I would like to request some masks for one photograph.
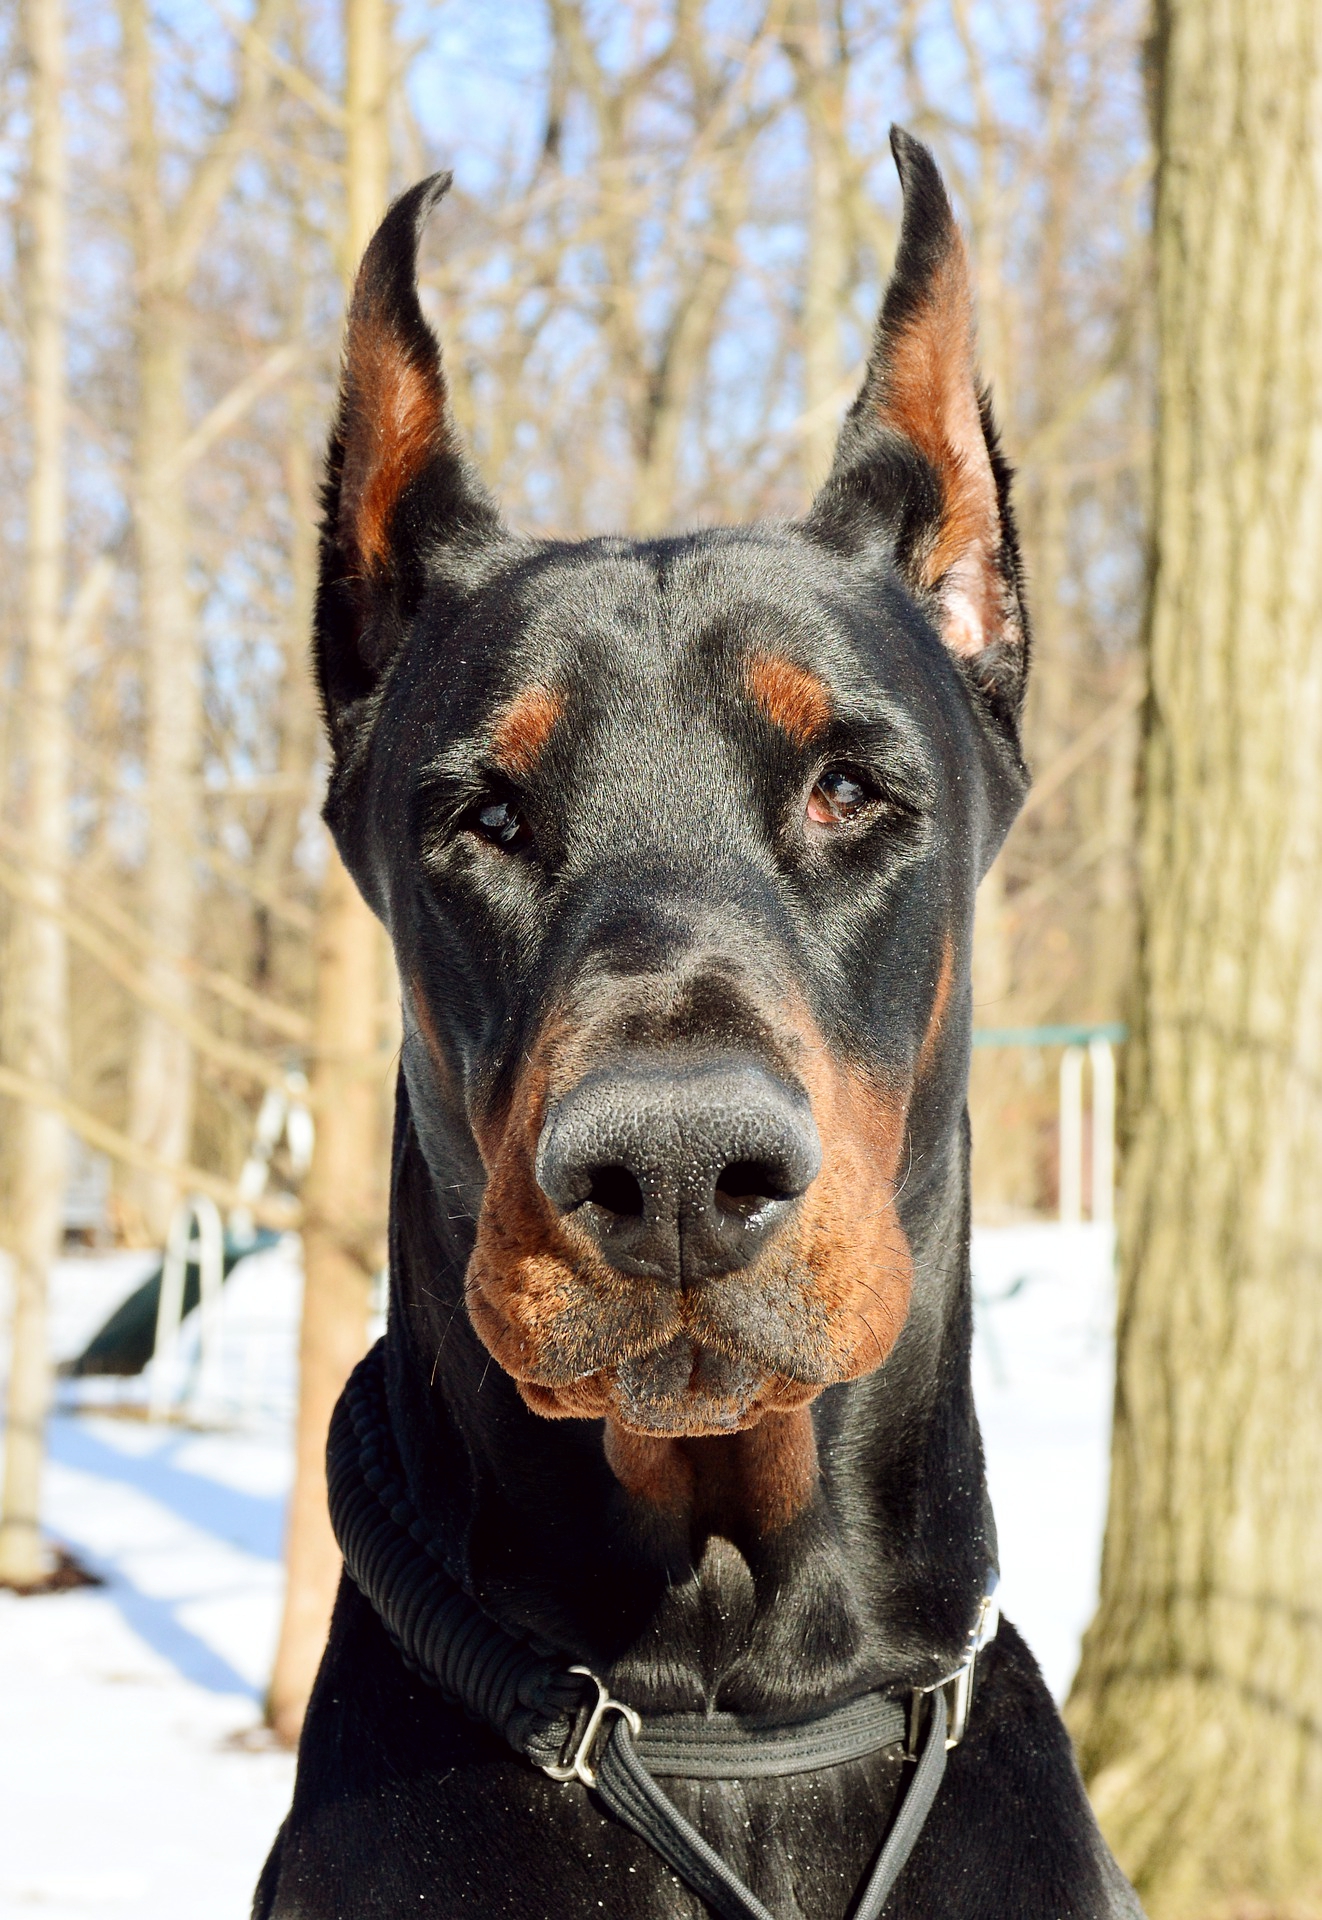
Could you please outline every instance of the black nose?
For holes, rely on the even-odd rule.
[[[588,1231],[614,1267],[629,1273],[681,1282],[732,1271],[749,1263],[782,1225],[821,1167],[821,1145],[806,1096],[752,1063],[719,1061],[698,1064],[631,1061],[589,1075],[549,1111],[535,1159],[538,1182],[551,1201]]]

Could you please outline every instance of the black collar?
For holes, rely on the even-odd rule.
[[[452,1579],[409,1497],[385,1398],[383,1343],[378,1343],[354,1371],[335,1410],[328,1439],[327,1470],[331,1520],[349,1575],[376,1611],[408,1666],[554,1779],[594,1788],[610,1811],[642,1836],[724,1920],[774,1920],[772,1916],[656,1785],[656,1777],[740,1779],[816,1771],[895,1746],[917,1765],[852,1920],[875,1920],[922,1829],[944,1772],[946,1753],[963,1736],[973,1692],[977,1654],[994,1636],[998,1622],[992,1574],[961,1664],[943,1681],[899,1696],[872,1691],[809,1720],[776,1726],[752,1725],[732,1714],[659,1714],[643,1719],[585,1666],[566,1667],[546,1648],[518,1638],[494,1620]]]

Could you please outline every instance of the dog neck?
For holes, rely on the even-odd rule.
[[[390,1325],[386,1345],[390,1412],[414,1501],[455,1578],[505,1627],[605,1673],[644,1711],[727,1710],[788,1718],[874,1687],[923,1684],[956,1664],[996,1553],[971,1390],[966,1133],[962,1131],[907,1184],[904,1222],[918,1273],[908,1324],[877,1373],[824,1391],[802,1414],[779,1415],[744,1433],[701,1440],[652,1441],[584,1420],[549,1420],[531,1412],[477,1339],[464,1309],[463,1278],[472,1239],[472,1215],[453,1200],[469,1189],[470,1170],[429,1137],[424,1158],[401,1078],[392,1184]]]

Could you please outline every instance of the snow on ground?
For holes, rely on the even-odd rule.
[[[243,1920],[263,1856],[288,1803],[294,1765],[289,1756],[243,1742],[257,1725],[278,1623],[283,1512],[290,1478],[290,1431],[300,1274],[292,1241],[244,1262],[225,1288],[221,1387],[204,1425],[151,1425],[141,1418],[146,1383],[65,1383],[52,1428],[45,1504],[51,1533],[105,1579],[105,1586],[25,1601],[0,1592],[0,1920]],[[1067,1687],[1095,1594],[1105,1494],[1111,1372],[1111,1236],[1107,1228],[1031,1225],[975,1233],[975,1381],[1000,1535],[1004,1607],[1032,1644],[1057,1695]],[[74,1354],[152,1265],[139,1254],[66,1259],[57,1269],[51,1341],[58,1359]],[[184,1367],[195,1357],[195,1335],[185,1328]]]
[[[1028,1640],[1056,1697],[1063,1700],[1077,1663],[1080,1640],[1096,1602],[1107,1489],[1113,1372],[1113,1230],[1106,1226],[1037,1225],[974,1231],[975,1320],[974,1381],[999,1538],[1002,1607]]]
[[[45,1493],[49,1530],[106,1580],[106,1586],[29,1600],[0,1592],[0,1920],[243,1920],[267,1848],[289,1803],[292,1756],[236,1743],[256,1728],[279,1620],[283,1518],[291,1474],[290,1425],[300,1278],[292,1246],[255,1256],[236,1271],[225,1291],[221,1414],[227,1423],[211,1430],[149,1425],[140,1418],[144,1383],[65,1383],[52,1429]],[[138,1255],[64,1260],[57,1271],[52,1332],[57,1359],[73,1355],[154,1264]],[[93,1411],[73,1412],[74,1396],[92,1401]]]

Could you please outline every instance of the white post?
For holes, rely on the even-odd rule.
[[[252,1241],[255,1237],[255,1226],[250,1207],[265,1191],[269,1175],[270,1158],[286,1126],[289,1095],[281,1088],[269,1087],[264,1096],[257,1119],[252,1146],[238,1178],[239,1203],[230,1212],[230,1228],[236,1242]]]
[[[171,1218],[162,1268],[149,1402],[149,1419],[163,1420],[179,1391],[179,1338],[183,1315],[187,1269],[191,1259],[196,1258],[199,1269],[200,1301],[200,1344],[197,1398],[205,1406],[218,1401],[221,1364],[221,1315],[224,1274],[224,1234],[218,1207],[208,1196],[192,1196],[179,1202]]]
[[[290,1100],[286,1122],[286,1139],[289,1151],[291,1171],[297,1180],[306,1174],[311,1164],[315,1141],[315,1126],[312,1114],[307,1104],[308,1084],[304,1073],[293,1069],[287,1076]]]
[[[1110,1041],[1095,1037],[1088,1045],[1092,1074],[1092,1217],[1094,1221],[1109,1224],[1114,1220],[1116,1079],[1114,1050]]]
[[[1063,1052],[1060,1070],[1059,1160],[1059,1216],[1062,1224],[1078,1224],[1082,1218],[1083,1104],[1084,1048],[1069,1045]]]
[[[195,1399],[200,1410],[214,1414],[220,1404],[223,1372],[222,1339],[222,1313],[224,1270],[224,1235],[220,1213],[214,1201],[207,1195],[193,1197],[191,1206],[196,1228],[195,1246],[199,1265],[200,1296],[199,1365]]]
[[[148,1417],[155,1421],[165,1418],[176,1386],[178,1339],[182,1316],[186,1271],[193,1224],[193,1209],[190,1201],[182,1199],[176,1207],[171,1218],[162,1266],[154,1347]]]

